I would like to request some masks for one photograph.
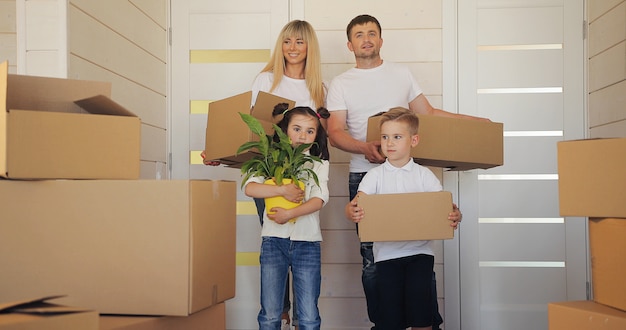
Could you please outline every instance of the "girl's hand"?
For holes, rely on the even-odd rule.
[[[280,186],[281,187],[281,191],[280,195],[281,195],[290,202],[299,203],[303,200],[304,196],[304,191],[299,187],[292,183],[293,184],[289,184]]]
[[[289,210],[279,207],[275,207],[268,211],[273,212],[271,213],[268,212],[268,218],[279,224],[284,224],[288,222],[289,220],[293,218],[290,214]]]
[[[451,226],[455,229],[457,229],[462,219],[462,215],[459,209],[456,204],[453,203],[453,212],[449,213],[448,220],[452,221],[450,225]]]

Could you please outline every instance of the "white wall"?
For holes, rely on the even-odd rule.
[[[626,76],[626,1],[620,0],[588,0],[588,11],[588,78],[589,92],[588,135],[593,138],[602,137],[626,137]]]
[[[9,62],[9,73],[17,73],[17,60],[16,53],[17,55],[16,17],[16,0],[0,0],[0,62],[8,60]]]

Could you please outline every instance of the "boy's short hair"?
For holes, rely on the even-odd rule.
[[[408,125],[410,134],[414,135],[418,134],[419,123],[419,119],[411,110],[401,107],[395,107],[386,112],[381,115],[381,119],[379,123],[382,128],[384,122],[391,121],[396,121],[405,123]]]

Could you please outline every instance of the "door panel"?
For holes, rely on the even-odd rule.
[[[583,1],[498,1],[458,1],[459,112],[487,117],[504,123],[504,166],[488,170],[459,173],[459,195],[464,217],[460,230],[460,324],[446,324],[446,329],[547,329],[547,302],[572,299],[586,299],[585,291],[587,278],[585,239],[585,223],[578,218],[565,219],[559,216],[556,162],[556,143],[561,140],[584,137],[584,87],[582,39]]]

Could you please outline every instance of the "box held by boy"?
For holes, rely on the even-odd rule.
[[[419,165],[447,168],[456,171],[463,171],[475,169],[486,169],[503,165],[503,124],[501,123],[427,115],[417,115],[420,121],[418,133],[420,137],[418,147],[412,148],[411,155]],[[366,141],[380,141],[380,114],[369,117]]]
[[[62,292],[68,294],[60,303],[91,308],[105,314],[160,315],[186,316],[235,296],[236,242],[236,181],[181,180],[46,180],[28,181],[0,180],[0,207],[3,211],[0,223],[0,291],[5,299],[18,299],[25,296],[46,295]]]
[[[242,163],[256,155],[253,151],[238,155],[235,153],[241,145],[256,138],[241,118],[239,113],[248,113],[259,119],[268,135],[273,134],[273,123],[277,122],[280,118],[273,119],[272,112],[275,106],[280,103],[287,103],[291,109],[296,102],[275,95],[260,91],[253,108],[251,108],[252,91],[243,93],[210,103],[208,112],[205,145],[205,159],[215,160],[232,167],[240,167]]]
[[[12,179],[138,179],[140,170],[140,153],[141,121],[137,116],[110,99],[111,83],[54,78],[27,76],[8,74],[8,63],[3,61],[0,65],[0,177]]]
[[[65,306],[49,302],[47,301],[63,297],[58,295],[39,298],[0,303],[0,330],[11,330],[15,329],[24,330],[65,330],[70,329],[95,330],[99,330],[99,317],[98,312],[84,308]]]
[[[358,232],[361,242],[390,241],[421,240],[452,239],[454,228],[450,226],[451,222],[447,218],[452,209],[452,197],[450,192],[442,191],[440,192],[431,192],[361,195],[358,200],[358,205],[364,209],[364,217],[359,223]]]

